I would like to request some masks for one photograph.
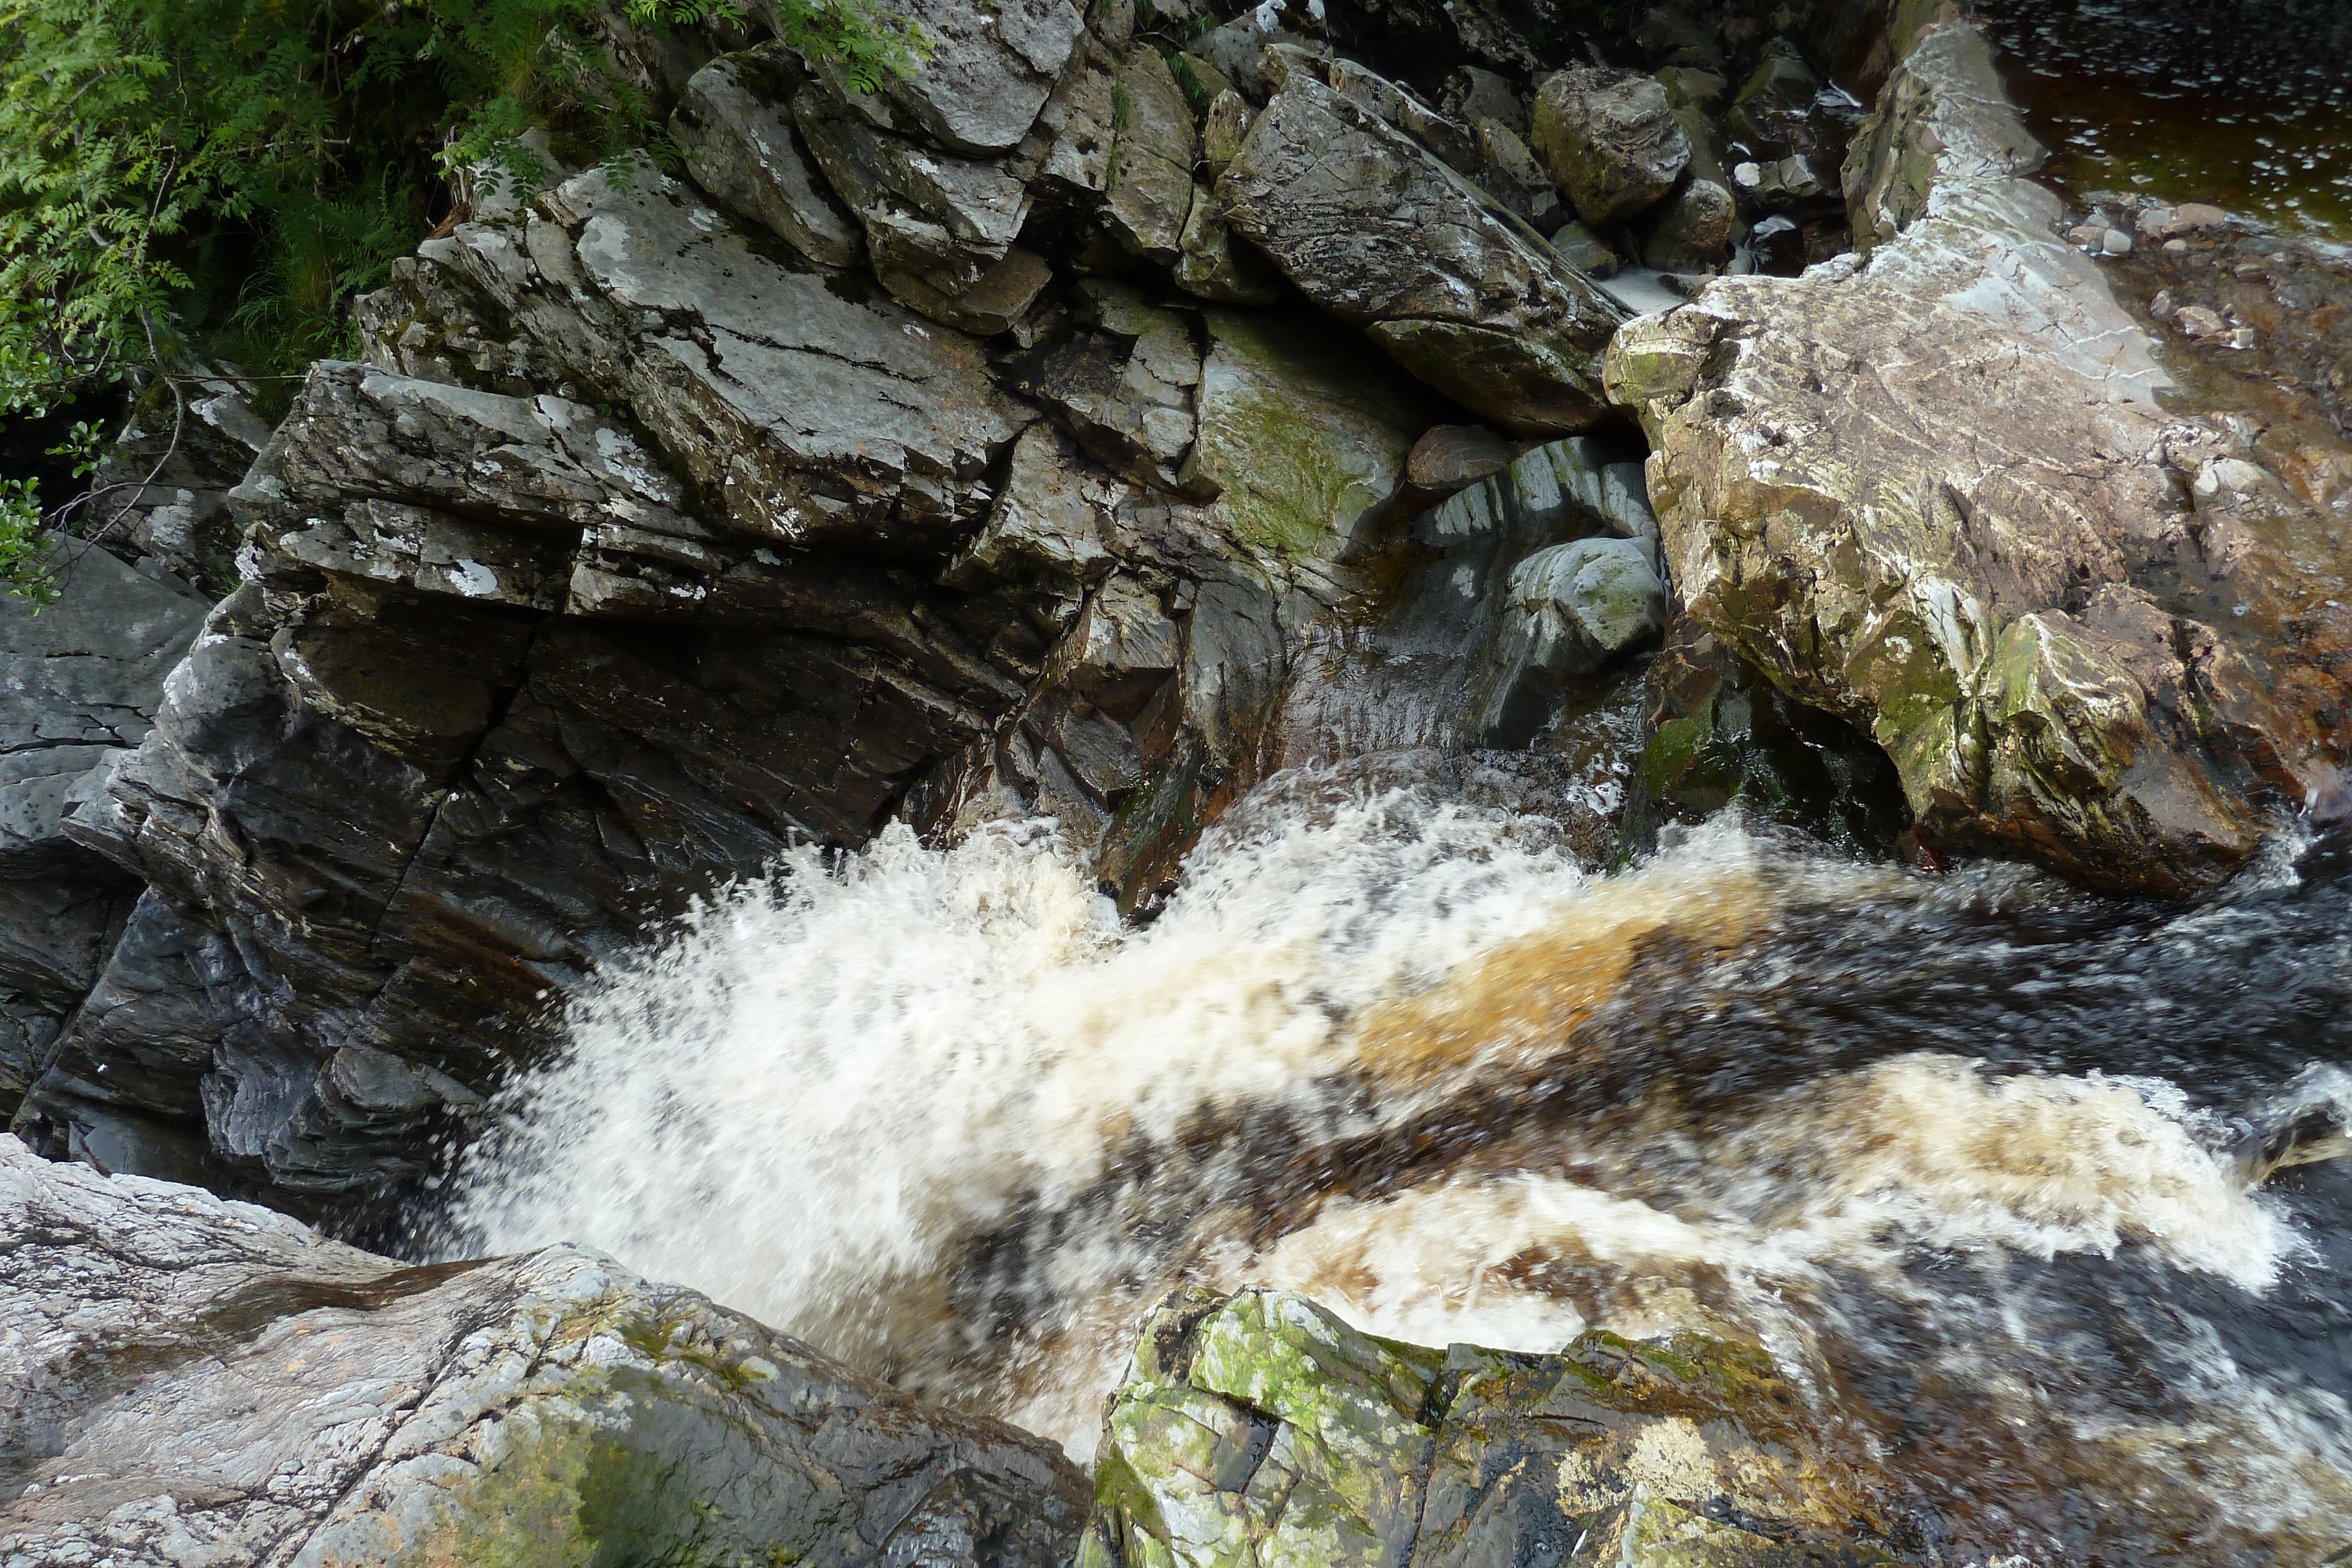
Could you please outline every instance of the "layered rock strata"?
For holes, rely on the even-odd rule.
[[[16,1129],[52,1154],[206,1181],[355,1221],[394,1199],[557,1033],[563,1002],[610,953],[800,838],[854,846],[895,819],[942,839],[1003,813],[1051,814],[1129,914],[1162,897],[1202,828],[1289,747],[1273,720],[1335,609],[1376,584],[1401,591],[1344,619],[1388,712],[1347,732],[1454,747],[1552,747],[1558,712],[1630,684],[1673,599],[1682,684],[1652,682],[1659,729],[1640,774],[1660,810],[1718,804],[1745,741],[1819,707],[1885,745],[1929,841],[2034,857],[2105,885],[2191,893],[2240,862],[2275,812],[2333,801],[2346,714],[2342,541],[2257,439],[2148,403],[2160,376],[2055,217],[1971,32],[1928,30],[1863,130],[1792,43],[1647,20],[1625,41],[1661,73],[1554,82],[1548,57],[1481,9],[1387,18],[1364,39],[1452,30],[1414,86],[1337,56],[1306,13],[1259,10],[1188,35],[1156,12],[1026,1],[985,27],[916,6],[941,52],[916,79],[864,98],[768,43],[673,71],[684,178],[623,164],[485,198],[362,308],[363,361],[320,366],[240,484],[223,473],[258,428],[207,384],[187,463],[143,488],[118,541],[212,580],[235,528],[236,584],[205,622],[151,639],[185,660],[105,736],[26,750],[13,788],[45,803],[9,873],[23,915],[0,932],[0,1096],[26,1090]],[[1871,249],[1795,277],[1723,277],[1685,307],[1633,322],[1530,223],[1576,211],[1576,181],[1539,166],[1528,143],[1648,161],[1578,254],[1751,267],[1790,233],[1797,266],[1848,231],[1821,173],[1851,140],[1853,225]],[[1626,420],[1656,444],[1643,486]]]
[[[856,104],[770,47],[713,60],[685,84],[677,124],[704,191],[642,166],[591,170],[523,203],[501,198],[423,248],[362,311],[367,361],[320,366],[229,501],[243,530],[237,588],[213,611],[141,747],[110,755],[58,832],[84,861],[144,884],[75,1017],[35,1023],[10,1071],[34,1081],[17,1126],[49,1151],[353,1211],[421,1175],[435,1141],[463,1134],[490,1089],[551,1040],[562,998],[608,953],[710,887],[757,873],[795,839],[856,845],[894,816],[944,832],[1005,811],[1053,813],[1129,908],[1158,896],[1202,826],[1244,778],[1305,626],[1359,586],[1354,563],[1391,528],[1409,450],[1441,406],[1352,332],[1309,311],[1253,308],[1184,278],[1200,121],[1153,46],[1053,21],[1023,45],[1043,84],[1013,109],[989,66],[977,107],[949,113],[954,72]],[[1033,213],[1069,258],[1057,269],[1014,244]]]

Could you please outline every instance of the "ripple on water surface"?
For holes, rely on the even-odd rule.
[[[2054,152],[2050,176],[2075,191],[2137,189],[2175,202],[2203,201],[2261,218],[2283,229],[2352,244],[2352,6],[2344,0],[1978,0],[1974,9],[2002,52],[2005,78],[2036,132]]]

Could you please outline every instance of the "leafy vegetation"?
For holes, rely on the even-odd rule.
[[[532,187],[551,175],[550,154],[573,163],[609,160],[639,146],[669,157],[653,102],[632,63],[632,43],[667,31],[695,30],[714,42],[748,41],[753,23],[733,0],[0,0],[0,417],[37,417],[137,376],[173,381],[203,359],[232,361],[253,378],[291,380],[310,360],[352,349],[351,306],[438,221],[458,214],[486,177]],[[914,24],[866,0],[769,0],[761,14],[803,57],[837,65],[854,88],[869,91],[914,68],[929,47]],[[0,586],[40,582],[39,506],[28,479],[0,488]]]

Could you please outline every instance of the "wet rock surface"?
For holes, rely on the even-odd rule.
[[[1303,1297],[1286,1293],[1181,1291],[1152,1311],[1106,1419],[1093,1517],[1076,1561],[1085,1565],[1267,1561],[1362,1564],[1543,1563],[1662,1568],[1686,1563],[1859,1565],[1896,1562],[1871,1543],[1874,1523],[1857,1468],[1818,1452],[1795,1395],[1759,1349],[1691,1334],[1644,1343],[1590,1333],[1552,1356],[1405,1344],[1361,1333]]]
[[[478,1262],[411,1268],[322,1239],[285,1217],[179,1186],[47,1163],[0,1139],[0,1246],[11,1261],[0,1295],[0,1370],[14,1396],[0,1410],[0,1562],[219,1568],[269,1562],[327,1565],[655,1561],[982,1563],[1054,1568],[1067,1561],[1086,1509],[1084,1479],[1051,1445],[998,1424],[929,1408],[689,1291],[646,1283],[600,1255],[568,1247]]]
[[[208,601],[200,591],[148,559],[142,570],[88,540],[54,541],[58,601],[40,613],[15,599],[0,603],[0,1110],[13,1116],[22,1093],[43,1071],[65,1020],[91,989],[139,891],[133,880],[70,838],[65,817],[103,768],[144,740],[163,703],[164,681],[194,639]]]
[[[1149,47],[1066,38],[1050,7],[1023,45],[1073,96],[941,131],[938,83],[857,109],[769,47],[719,58],[687,83],[677,124],[698,186],[638,165],[597,169],[430,240],[362,309],[367,361],[320,365],[233,493],[241,583],[215,607],[155,720],[114,741],[55,838],[105,881],[112,903],[26,904],[54,970],[5,1047],[11,1091],[37,1079],[16,1127],[48,1153],[220,1185],[357,1223],[425,1175],[436,1139],[466,1136],[491,1090],[553,1040],[562,997],[649,925],[805,839],[855,846],[895,817],[948,834],[1003,813],[1055,813],[1129,905],[1154,896],[1241,775],[1307,624],[1355,589],[1351,565],[1404,487],[1404,457],[1439,406],[1361,339],[1312,313],[1209,307],[1180,278],[1083,277],[1016,244],[1034,184],[1080,253],[1172,270],[1198,201],[1193,110]],[[1096,127],[1079,97],[1099,71],[1107,120]],[[1145,167],[1151,137],[1174,181]]]

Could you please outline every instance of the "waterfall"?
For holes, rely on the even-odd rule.
[[[2235,1434],[2205,1469],[2281,1516],[2341,1513],[2347,1459],[2334,1397],[2236,1364],[2210,1314],[2265,1301],[2315,1267],[2307,1227],[2231,1155],[2240,1123],[2125,1046],[2106,1066],[2065,1061],[2064,1041],[1998,1043],[2017,1020],[1966,997],[2043,986],[2053,1019],[2112,979],[2116,941],[2214,941],[2229,904],[2116,934],[2090,902],[2035,875],[1997,866],[1939,881],[1826,856],[1719,818],[1615,875],[1581,870],[1548,818],[1318,772],[1275,780],[1211,837],[1155,922],[1124,927],[1046,821],[997,826],[939,851],[894,828],[860,853],[797,852],[615,965],[572,1010],[570,1052],[509,1091],[496,1131],[459,1173],[451,1249],[509,1249],[572,1239],[701,1290],[921,1393],[1017,1420],[1086,1455],[1140,1309],[1180,1280],[1305,1290],[1370,1331],[1418,1341],[1550,1350],[1591,1325],[1640,1334],[1686,1326],[1756,1336],[1863,1428],[1903,1422],[1870,1385],[1891,1365],[1952,1380],[2026,1464],[2147,1464],[2193,1431]],[[2160,1411],[2101,1393],[2099,1334],[2052,1327],[2118,1280],[2137,1301],[2105,1333],[2168,1369]],[[1851,1033],[1804,1022],[1802,1052],[1771,1046],[1749,1009],[1862,986],[1896,951],[1923,977],[1843,1002]],[[2066,984],[2042,978],[2056,954],[2083,972]]]

